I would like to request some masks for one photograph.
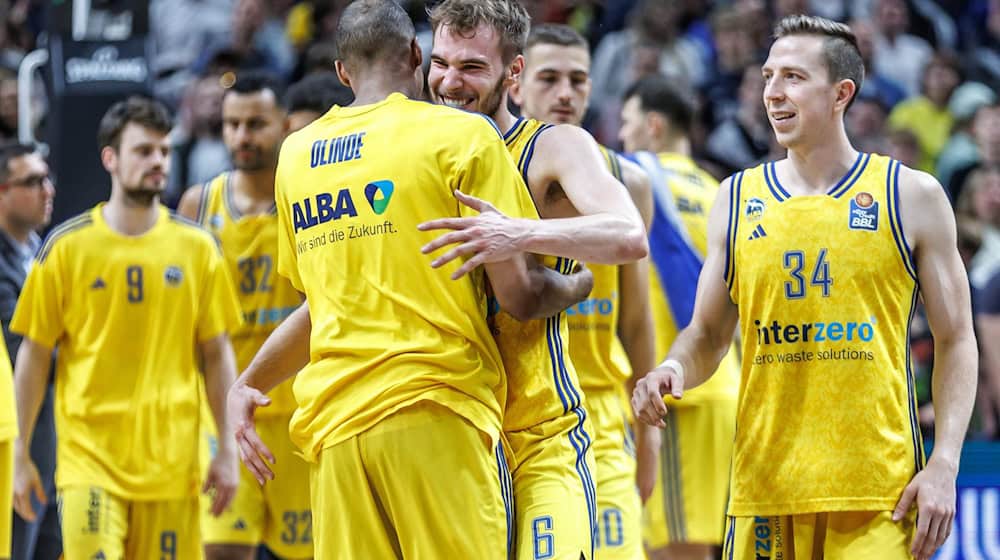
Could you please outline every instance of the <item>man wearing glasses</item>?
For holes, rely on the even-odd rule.
[[[8,329],[29,268],[41,241],[37,231],[50,223],[55,192],[46,161],[33,146],[15,143],[0,145],[0,315],[7,352],[12,357],[16,355],[22,338]],[[61,554],[61,535],[54,500],[32,523],[15,516],[13,524],[12,558],[30,558],[40,560],[55,560]],[[39,468],[46,494],[54,496],[55,434],[52,406],[52,384],[47,389],[31,443],[31,458]],[[11,530],[10,507],[0,512],[0,535]],[[14,469],[0,469],[4,473],[12,473]],[[5,555],[0,547],[0,558]]]

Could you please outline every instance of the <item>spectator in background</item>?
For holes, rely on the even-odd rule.
[[[735,114],[739,107],[739,88],[743,79],[744,69],[752,64],[754,53],[753,37],[746,29],[744,19],[744,11],[738,6],[721,6],[714,11],[711,18],[713,38],[715,49],[715,62],[706,83],[702,89],[705,108],[708,112],[706,121],[714,125]]]
[[[1000,434],[1000,345],[993,343],[981,344],[981,360],[980,383],[978,392],[982,433],[985,437],[996,439]],[[1000,341],[1000,270],[997,270],[976,294],[975,307],[975,320],[980,341]]]
[[[904,0],[876,0],[875,22],[877,33],[875,40],[873,61],[875,71],[893,80],[901,85],[908,96],[917,94],[920,89],[920,81],[924,68],[933,54],[933,49],[924,39],[908,34],[909,24],[909,9]]]
[[[888,114],[887,109],[881,98],[871,93],[866,93],[862,86],[861,92],[847,112],[845,122],[848,134],[857,149],[864,152],[883,154],[889,153],[889,142],[886,125]]]
[[[154,94],[173,109],[179,107],[187,86],[196,77],[191,68],[205,45],[213,42],[225,34],[231,22],[233,0],[151,0],[149,12],[152,52],[151,68],[154,75]]]
[[[973,133],[974,118],[979,108],[997,103],[997,96],[993,89],[981,83],[975,82],[965,82],[953,92],[948,104],[948,109],[954,118],[952,133],[937,159],[935,174],[944,186],[948,186],[954,173],[958,170],[976,164],[979,158],[978,150]]]
[[[231,23],[227,33],[217,37],[204,47],[203,51],[194,64],[194,72],[201,75],[207,71],[210,63],[221,53],[226,53],[237,58],[239,70],[265,70],[286,79],[290,76],[295,66],[295,54],[286,36],[283,23],[271,17],[266,3],[262,0],[236,0],[233,9]]]
[[[708,136],[705,152],[708,158],[724,168],[724,174],[728,175],[738,170],[751,167],[769,153],[773,136],[764,106],[761,102],[764,84],[760,64],[753,64],[744,70],[738,94],[738,107],[735,114],[724,119]]]
[[[919,169],[919,164],[922,159],[922,154],[917,136],[913,132],[908,129],[897,129],[890,132],[888,138],[888,156],[899,161],[908,167],[915,169]]]
[[[183,101],[180,113],[180,122],[171,133],[172,156],[165,200],[168,206],[174,207],[183,191],[191,184],[199,184],[209,180],[230,167],[229,153],[222,139],[222,99],[224,91],[219,75],[207,75],[192,83]]]
[[[595,136],[606,145],[618,145],[617,132],[620,127],[621,98],[627,86],[647,74],[662,73],[680,87],[689,89],[702,84],[704,61],[700,49],[691,41],[681,36],[679,25],[680,8],[676,3],[663,0],[641,0],[629,16],[629,25],[626,29],[607,34],[595,50],[592,68],[592,106],[600,112],[600,121]]]
[[[3,326],[3,336],[9,356],[16,356],[22,337],[8,330],[15,308],[33,259],[42,242],[36,231],[48,225],[51,218],[55,189],[49,177],[49,168],[43,157],[31,146],[13,143],[0,146],[0,322]],[[36,500],[32,506],[41,514],[31,523],[18,516],[14,516],[12,536],[12,558],[36,560],[56,560],[62,552],[60,526],[56,504],[53,499],[44,507]],[[29,451],[31,457],[39,469],[44,491],[49,496],[55,496],[54,478],[56,437],[53,414],[53,386],[48,382]]]
[[[953,92],[962,81],[962,76],[957,58],[949,54],[939,53],[932,57],[924,69],[921,86],[921,95],[901,102],[890,113],[889,124],[892,129],[907,129],[915,134],[920,144],[921,154],[919,169],[933,174],[936,161],[950,134],[955,119],[948,109],[948,103]]]
[[[326,113],[333,105],[346,106],[353,102],[354,96],[352,91],[341,83],[336,74],[324,72],[315,72],[289,87],[286,93],[286,100],[288,127],[288,134],[299,130]]]
[[[0,67],[0,141],[16,141],[18,137],[18,82],[16,70]]]
[[[975,162],[955,171],[948,186],[949,192],[953,201],[957,201],[961,195],[970,173],[980,166],[1000,165],[1000,104],[995,103],[990,105],[981,107],[977,110],[974,118],[972,131],[977,149],[977,157]]]
[[[969,279],[974,289],[982,289],[1000,266],[1000,165],[993,164],[981,167],[971,173],[959,199],[956,211],[961,218],[977,220],[982,226],[982,245],[970,262],[969,269]]]
[[[979,33],[975,34],[976,38],[969,49],[969,59],[971,63],[973,74],[978,80],[986,82],[995,88],[1000,88],[1000,0],[989,0],[985,2],[986,6],[985,13],[977,14],[976,24],[982,24],[983,26]]]
[[[865,66],[865,77],[859,95],[864,96],[877,96],[889,111],[908,95],[903,87],[890,78],[876,71],[873,62],[875,47],[876,30],[870,21],[865,19],[853,19],[850,24],[852,30],[855,34],[858,44],[859,51]]]

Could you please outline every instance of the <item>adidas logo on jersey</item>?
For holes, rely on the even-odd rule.
[[[765,231],[761,225],[757,225],[754,229],[751,234],[748,238],[748,240],[752,240],[768,236]]]
[[[234,524],[232,529],[239,530],[246,530],[247,528],[245,521],[241,518],[238,518]]]
[[[103,550],[99,550],[94,556],[92,556],[91,560],[106,560],[106,556]]]
[[[97,277],[94,281],[90,286],[91,289],[94,290],[98,289],[102,289],[106,287],[105,283],[101,277]]]

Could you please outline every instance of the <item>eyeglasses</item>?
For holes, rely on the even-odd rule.
[[[51,185],[51,176],[48,174],[41,174],[37,175],[32,175],[19,179],[13,179],[5,183],[9,186],[33,188],[42,189],[47,183]]]

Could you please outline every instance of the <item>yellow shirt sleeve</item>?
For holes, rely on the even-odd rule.
[[[458,170],[458,188],[461,192],[490,202],[502,213],[510,217],[538,219],[538,215],[528,189],[524,182],[510,153],[495,129],[487,123],[483,123],[483,127],[486,131],[484,140],[480,142],[465,166]],[[478,215],[478,212],[460,203],[460,211],[463,216]]]
[[[289,209],[285,196],[285,180],[280,158],[276,175],[275,192],[278,221],[278,273],[289,280],[297,291],[304,292],[302,281],[298,271],[294,237],[292,227],[292,218],[288,215]]]
[[[44,260],[38,260],[34,262],[18,301],[10,327],[13,332],[20,334],[48,348],[53,348],[64,332],[65,326],[63,321],[64,313],[63,303],[65,298],[64,279],[60,269],[64,244],[59,244],[46,253]]]
[[[242,317],[237,297],[220,252],[214,247],[209,258],[201,301],[208,303],[200,310],[197,326],[197,339],[200,344],[227,332],[231,332],[242,324]]]

